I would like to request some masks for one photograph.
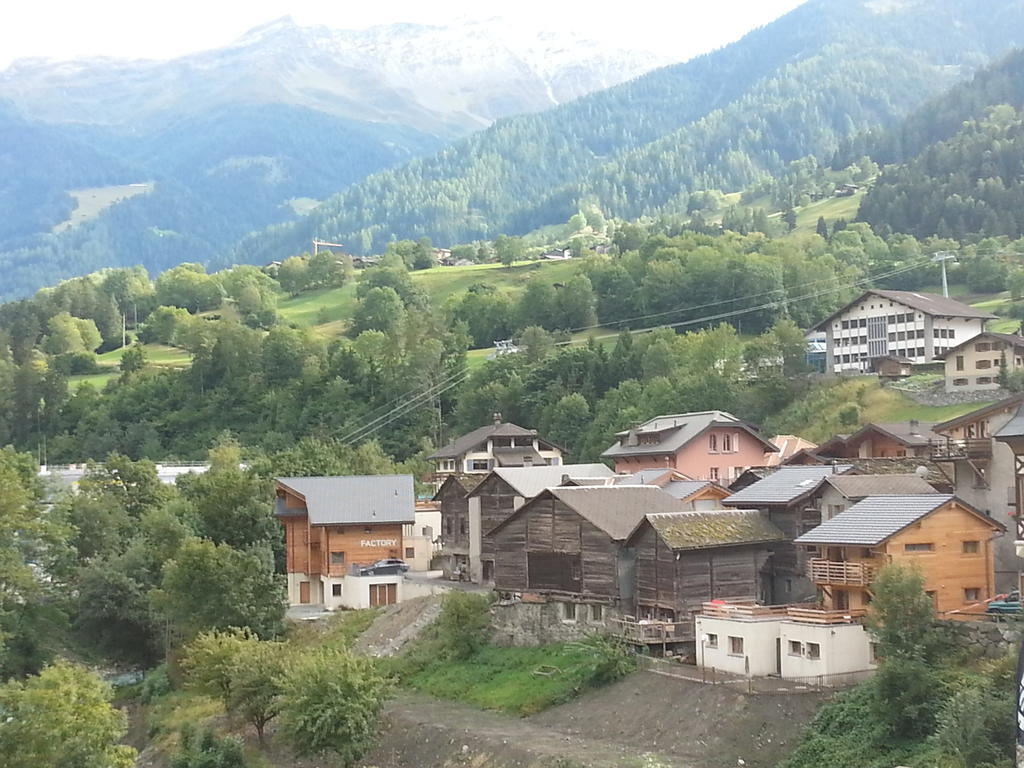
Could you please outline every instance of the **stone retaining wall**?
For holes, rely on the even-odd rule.
[[[610,620],[620,618],[619,612],[609,605],[602,605],[602,620],[593,622],[589,603],[576,603],[576,620],[565,620],[563,603],[555,601],[538,602],[501,601],[491,606],[492,642],[497,645],[510,646],[533,646],[554,643],[578,641],[596,633],[607,632],[611,627]]]
[[[936,624],[956,645],[972,653],[985,658],[997,658],[1018,649],[1021,641],[1024,624],[1020,620],[1011,618],[1003,621],[940,621]]]

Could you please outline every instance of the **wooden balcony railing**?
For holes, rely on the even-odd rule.
[[[701,616],[710,618],[742,620],[776,619],[818,624],[842,624],[859,622],[866,614],[866,608],[840,610],[825,609],[814,603],[781,605],[758,605],[751,602],[736,603],[724,602],[704,602],[699,612]]]
[[[636,620],[627,617],[623,619],[614,619],[608,620],[613,634],[633,644],[657,644],[678,642],[691,639],[693,635],[693,619],[673,622],[652,620]]]
[[[782,617],[786,616],[787,606],[783,605],[759,605],[752,602],[735,603],[731,602],[704,602],[700,611],[701,615],[714,618],[733,619],[754,619],[759,618]]]
[[[975,459],[987,459],[992,457],[992,442],[989,438],[971,439],[949,439],[941,441],[930,441],[928,445],[930,457],[935,460]]]
[[[814,584],[856,586],[868,586],[874,579],[876,572],[876,567],[862,563],[839,562],[816,558],[809,560],[807,568],[808,577]]]
[[[862,608],[842,610],[832,610],[816,608],[808,608],[797,606],[789,606],[787,610],[788,616],[791,620],[805,623],[826,624],[845,624],[855,622],[862,618],[866,615],[866,609]]]

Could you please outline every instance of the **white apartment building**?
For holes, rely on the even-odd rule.
[[[814,330],[825,332],[826,348],[826,373],[870,372],[872,360],[889,355],[905,358],[914,363],[929,362],[984,331],[986,322],[996,316],[955,300],[938,295],[905,291],[871,290],[824,320]]]

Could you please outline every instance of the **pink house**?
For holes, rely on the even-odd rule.
[[[720,411],[706,411],[686,414],[658,416],[632,429],[617,433],[618,442],[603,452],[602,458],[614,460],[616,473],[632,473],[643,469],[672,468],[696,479],[730,482],[751,467],[765,466],[765,454],[779,452],[775,445],[759,435],[755,428],[729,413]]]

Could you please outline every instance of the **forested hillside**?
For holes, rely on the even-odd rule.
[[[715,53],[659,71],[542,114],[506,120],[431,157],[415,161],[355,185],[297,224],[247,238],[236,251],[236,258],[262,259],[293,250],[313,235],[342,239],[357,252],[379,251],[390,238],[427,235],[442,245],[527,230],[564,220],[588,199],[610,214],[629,217],[685,208],[688,192],[709,187],[739,189],[808,154],[834,155],[841,141],[875,125],[891,125],[923,101],[1024,39],[1024,4],[1017,0],[876,4],[852,0],[813,0],[782,19]]]

